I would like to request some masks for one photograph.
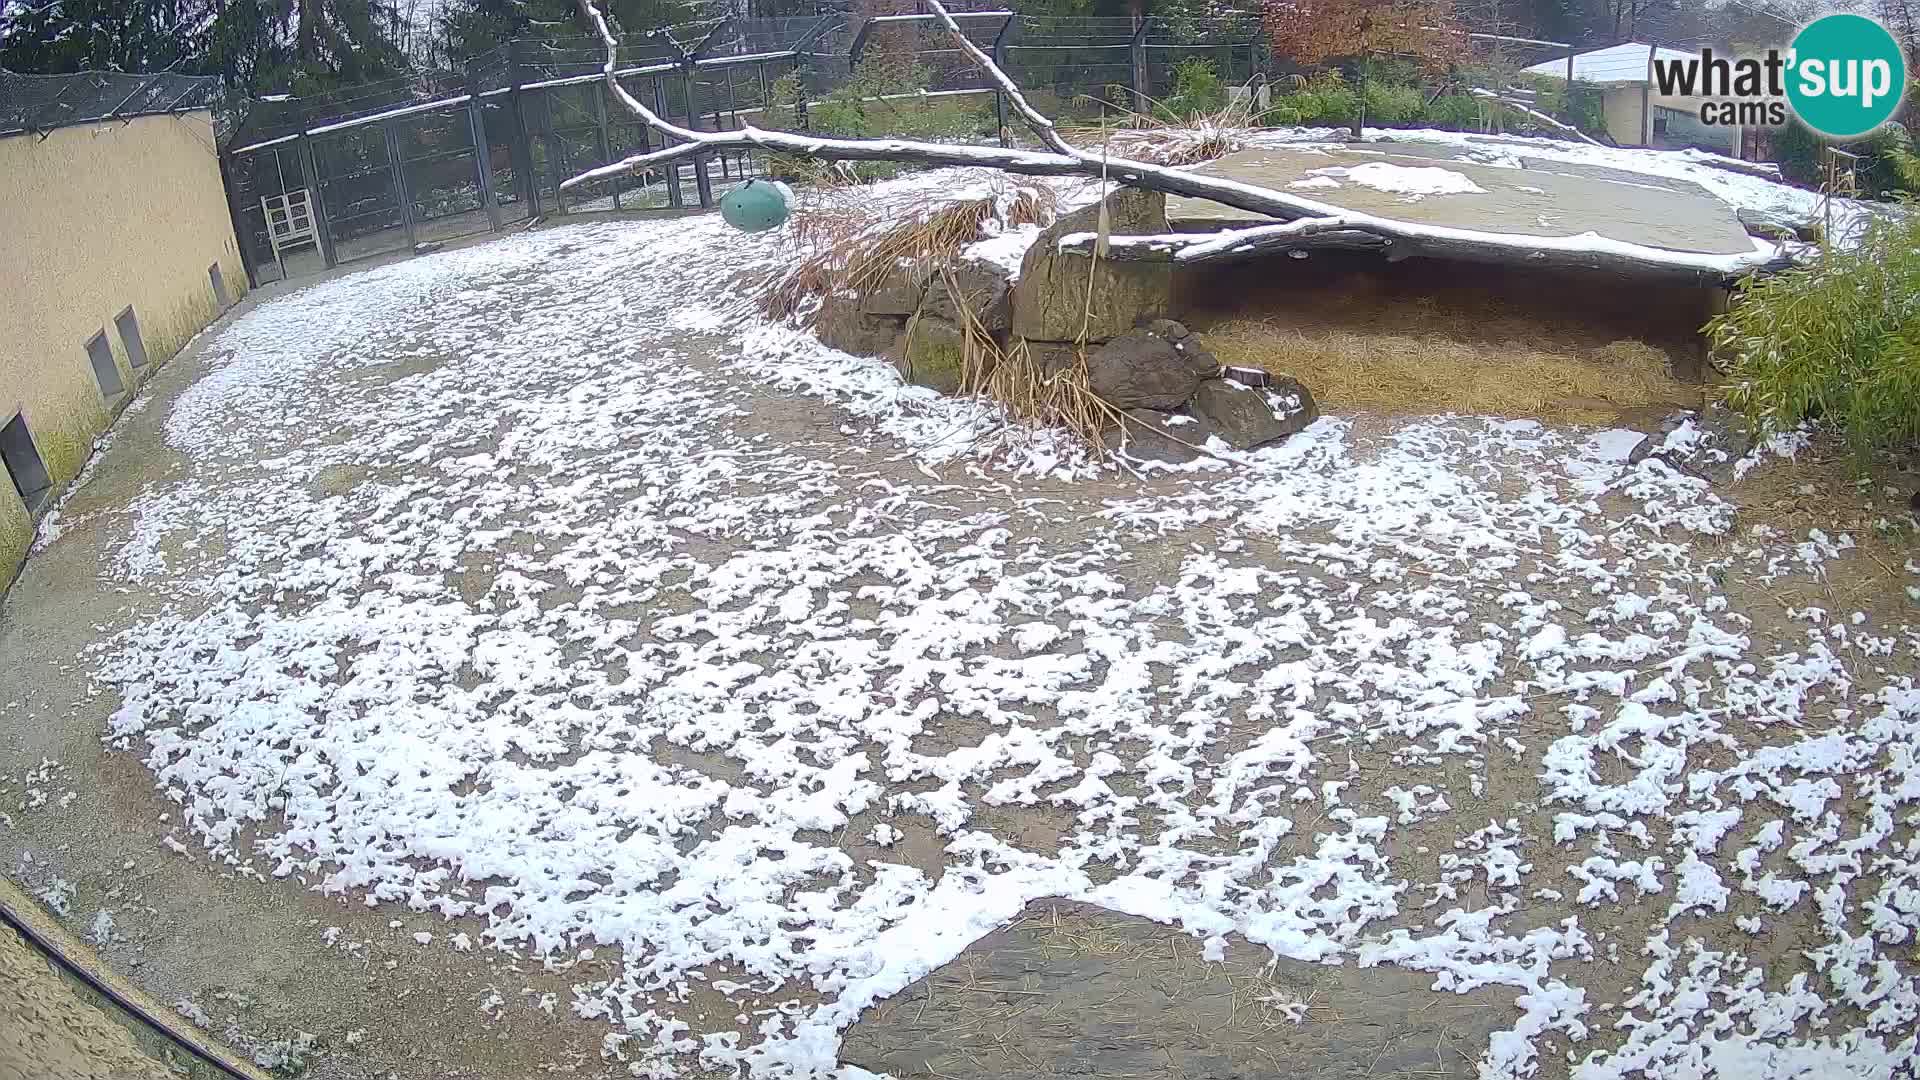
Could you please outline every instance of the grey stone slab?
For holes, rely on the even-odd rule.
[[[1201,165],[1197,172],[1266,186],[1339,207],[1415,223],[1533,236],[1568,236],[1586,233],[1667,250],[1727,254],[1752,251],[1752,243],[1734,208],[1693,183],[1588,165],[1532,161],[1524,169],[1464,160],[1458,147],[1394,141],[1349,148],[1246,149]],[[1440,167],[1463,174],[1486,192],[1409,196],[1366,187],[1341,177],[1339,189],[1289,186],[1316,170],[1371,161],[1414,167]],[[1166,201],[1170,227],[1181,232],[1263,223],[1264,216],[1201,199],[1174,195]]]
[[[1399,969],[1325,965],[1274,958],[1271,951],[1231,937],[1223,961],[1206,962],[1196,939],[1172,927],[1076,902],[1040,901],[944,966],[868,1011],[846,1034],[841,1051],[843,1062],[902,1078],[1042,1080],[1095,1077],[1153,1077],[1171,1080],[1340,1080],[1471,1077],[1492,1032],[1509,1028],[1518,1015],[1511,988],[1486,988],[1464,995],[1431,991],[1433,976]]]

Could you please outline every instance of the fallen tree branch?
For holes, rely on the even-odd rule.
[[[1517,111],[1550,128],[1594,146],[1602,146],[1606,145],[1584,133],[1574,126],[1563,122],[1530,107],[1502,97],[1494,92],[1481,88],[1470,88],[1470,95],[1489,100]]]
[[[1217,232],[1108,237],[1107,258],[1128,261],[1167,261],[1182,265],[1232,261],[1282,253],[1332,249],[1376,251],[1395,261],[1418,256],[1559,270],[1585,270],[1728,281],[1752,272],[1784,269],[1794,262],[1784,249],[1734,254],[1693,253],[1652,248],[1590,234],[1566,237],[1521,236],[1406,223],[1353,213]],[[1097,241],[1094,232],[1076,232],[1060,237],[1059,251],[1090,256]]]
[[[562,189],[646,169],[714,149],[752,148],[820,160],[888,161],[990,168],[1023,175],[1079,175],[1173,195],[1195,197],[1274,218],[1279,224],[1223,233],[1137,238],[1125,257],[1169,258],[1182,263],[1249,256],[1263,251],[1337,247],[1384,251],[1392,260],[1419,255],[1534,266],[1605,269],[1626,273],[1734,278],[1784,262],[1784,249],[1723,255],[1671,251],[1592,236],[1542,237],[1431,226],[1361,213],[1265,187],[1125,158],[1104,157],[1073,146],[1060,136],[1052,121],[1029,103],[1016,82],[963,33],[940,0],[924,0],[963,50],[981,67],[1047,149],[1032,151],[978,145],[926,143],[911,140],[835,139],[745,126],[731,131],[702,132],[663,119],[620,85],[617,74],[617,41],[595,0],[576,0],[606,49],[603,77],[617,101],[646,124],[681,143],[581,173],[563,182]]]

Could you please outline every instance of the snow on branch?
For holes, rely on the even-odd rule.
[[[1649,247],[1587,233],[1573,236],[1527,236],[1403,222],[1351,211],[1336,215],[1216,232],[1109,237],[1109,258],[1128,261],[1169,261],[1181,265],[1228,261],[1274,254],[1330,249],[1375,251],[1394,261],[1416,256],[1563,270],[1597,270],[1645,276],[1667,276],[1730,281],[1751,272],[1785,268],[1792,259],[1780,248],[1733,254],[1687,252]],[[1061,252],[1091,255],[1096,241],[1094,232],[1074,232],[1059,238]]]

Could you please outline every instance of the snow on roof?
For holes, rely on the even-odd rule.
[[[1610,47],[1578,54],[1574,58],[1574,80],[1598,83],[1643,83],[1648,81],[1650,49],[1659,59],[1670,60],[1697,59],[1698,54],[1636,42],[1630,42]],[[1566,78],[1567,61],[1563,58],[1534,65],[1524,69],[1527,73]]]

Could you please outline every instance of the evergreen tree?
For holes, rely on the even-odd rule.
[[[168,70],[196,72],[204,70],[206,36],[213,17],[210,0],[31,0],[25,3],[0,5],[0,66],[16,72],[63,73],[85,70],[148,72]]]

